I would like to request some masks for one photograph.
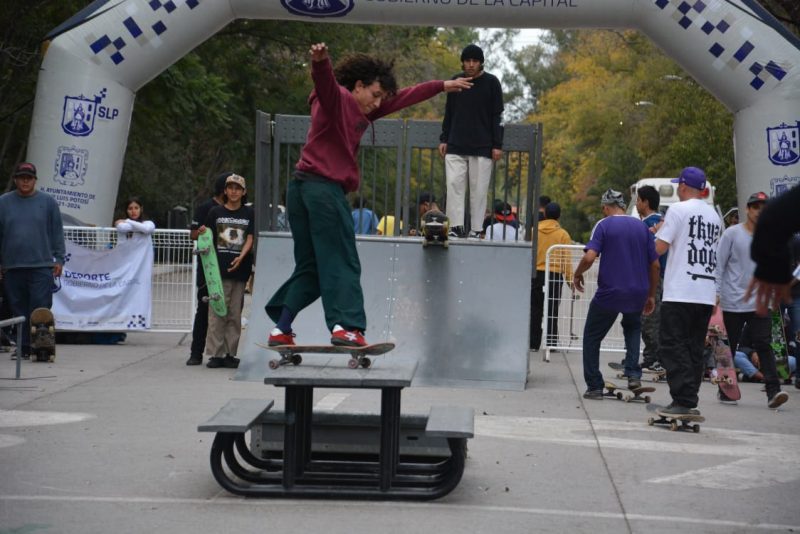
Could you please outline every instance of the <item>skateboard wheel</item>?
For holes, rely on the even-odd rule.
[[[356,369],[358,367],[359,363],[357,359],[353,359],[351,358],[348,362],[348,367],[352,369]]]
[[[302,356],[299,354],[293,354],[291,357],[291,363],[296,366],[301,364],[302,362]]]
[[[360,362],[361,367],[364,368],[368,368],[371,366],[371,362],[370,358],[366,357],[363,357]]]
[[[268,366],[269,364],[270,369],[277,369],[279,366],[280,365],[278,361],[273,359],[274,360],[270,360]]]
[[[671,431],[677,431],[678,429],[678,425],[677,421],[674,420],[670,422],[670,427]]]
[[[655,419],[653,417],[649,417],[647,422],[649,426],[654,426],[655,422]]]
[[[449,243],[446,239],[443,243],[443,247],[445,248],[449,248]]]
[[[651,397],[649,396],[645,396],[644,399],[645,403],[649,404],[651,401]]]
[[[699,433],[700,429],[700,428],[699,424],[696,424],[692,425],[692,431],[695,433]]]
[[[622,400],[623,398],[623,394],[621,392],[617,392],[615,395],[618,400]]]

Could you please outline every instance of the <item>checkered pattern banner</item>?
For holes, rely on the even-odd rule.
[[[737,33],[729,30],[738,20],[737,16],[729,12],[719,17],[710,13],[709,4],[717,0],[653,0],[656,6],[669,15],[684,31],[699,31],[705,34],[708,43],[707,52],[714,58],[712,64],[716,70],[728,69],[736,71],[741,68],[746,68],[754,75],[749,84],[754,90],[758,90],[772,80],[777,85],[787,74],[787,68],[783,67],[773,60],[764,63],[747,59],[752,57],[756,46],[750,39],[754,33],[745,26]]]
[[[100,64],[105,53],[116,66],[120,64],[126,59],[123,50],[128,44],[135,44],[141,47],[148,45],[158,47],[161,43],[160,38],[168,29],[166,21],[170,15],[179,11],[179,3],[191,10],[199,6],[201,0],[184,0],[180,3],[176,0],[146,0],[144,12],[140,12],[137,4],[133,3],[127,6],[128,17],[122,21],[122,26],[119,30],[120,34],[87,35],[86,39],[87,43],[94,55],[93,59],[95,63]]]

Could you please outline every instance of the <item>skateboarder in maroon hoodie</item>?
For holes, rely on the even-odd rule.
[[[325,43],[311,45],[311,73],[315,88],[308,99],[311,109],[311,126],[287,193],[287,211],[294,243],[295,269],[291,276],[276,292],[265,306],[266,313],[277,324],[270,333],[268,343],[272,346],[294,344],[291,323],[300,311],[321,297],[327,326],[332,335],[331,344],[353,346],[367,346],[364,336],[366,321],[360,277],[361,268],[356,248],[354,228],[350,208],[345,195],[358,189],[360,179],[357,158],[360,140],[373,121],[401,109],[428,99],[442,92],[453,92],[469,89],[472,85],[468,78],[458,78],[446,81],[429,81],[398,90],[391,64],[361,53],[346,57],[333,69]]]

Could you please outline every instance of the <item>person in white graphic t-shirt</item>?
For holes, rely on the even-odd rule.
[[[656,234],[656,250],[660,255],[670,251],[667,261],[663,284],[659,342],[659,360],[666,371],[672,402],[663,412],[677,415],[697,414],[698,394],[704,368],[703,353],[706,332],[716,299],[716,286],[717,246],[722,227],[719,214],[701,198],[706,186],[706,174],[695,166],[682,169],[679,178],[671,181],[678,183],[678,195],[681,201],[671,206]]]

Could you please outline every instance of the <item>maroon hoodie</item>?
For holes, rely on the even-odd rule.
[[[309,97],[311,108],[311,123],[306,142],[296,167],[298,171],[319,175],[341,184],[345,192],[356,191],[359,185],[360,175],[356,156],[362,136],[372,121],[414,104],[431,98],[444,90],[444,82],[440,80],[426,82],[402,89],[392,98],[382,100],[380,107],[367,115],[363,114],[351,92],[336,82],[330,59],[312,63],[312,77],[315,87]]]

